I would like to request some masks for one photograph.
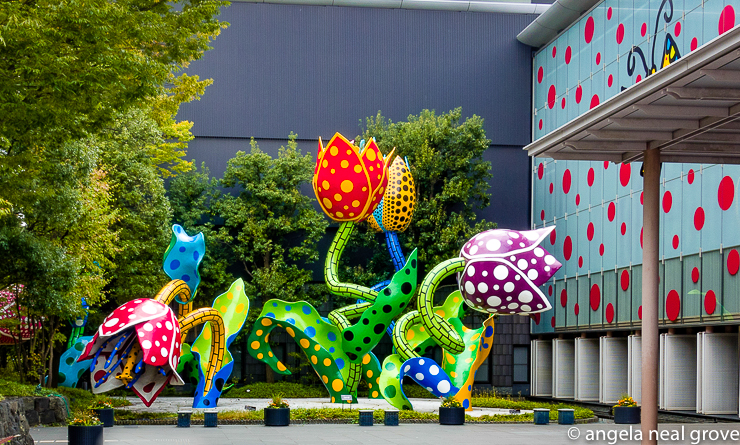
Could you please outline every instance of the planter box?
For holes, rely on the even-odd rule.
[[[103,424],[104,427],[113,427],[115,423],[114,422],[114,409],[110,408],[105,408],[101,409],[95,409],[93,410],[96,414],[99,419]]]
[[[550,410],[542,408],[536,408],[532,411],[534,411],[534,425],[549,425],[549,416]]]
[[[639,406],[634,407],[613,407],[614,420],[615,424],[639,424],[641,421],[641,410]]]
[[[265,408],[264,411],[264,420],[265,426],[288,426],[290,423],[290,408]]]
[[[458,408],[453,408],[439,407],[439,423],[442,425],[463,425],[465,421],[465,408],[460,407]]]
[[[373,426],[374,422],[374,411],[372,410],[360,410],[359,413],[359,426]]]
[[[104,445],[103,426],[101,423],[101,425],[89,426],[84,426],[68,425],[68,445]]]
[[[178,413],[177,427],[185,427],[189,428],[191,425],[191,420],[192,410],[179,410]]]

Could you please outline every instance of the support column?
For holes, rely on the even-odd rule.
[[[642,372],[641,397],[642,408],[641,413],[642,445],[657,445],[656,437],[650,439],[650,431],[657,431],[659,356],[658,308],[659,288],[659,222],[660,200],[660,176],[661,166],[659,150],[645,150],[644,155],[644,178],[643,233],[642,290]]]

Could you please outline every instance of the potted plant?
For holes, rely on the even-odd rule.
[[[114,408],[110,401],[105,399],[100,399],[102,400],[97,400],[90,405],[88,409],[92,410],[103,424],[104,427],[114,427]]]
[[[614,422],[617,424],[639,424],[641,420],[641,412],[640,408],[631,396],[624,394],[613,408]]]
[[[288,402],[282,398],[282,394],[272,395],[272,401],[264,410],[264,418],[265,426],[288,426],[290,423],[290,410]]]
[[[68,421],[68,445],[104,445],[103,430],[103,423],[91,412],[80,412],[71,417]]]
[[[460,402],[450,396],[449,398],[442,398],[443,401],[439,409],[439,423],[442,425],[463,425],[465,420],[465,411]]]

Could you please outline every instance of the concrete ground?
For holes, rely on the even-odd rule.
[[[639,426],[631,426],[600,423],[587,425],[569,426],[553,424],[547,426],[491,424],[469,424],[461,426],[443,426],[435,424],[402,424],[396,427],[377,425],[370,427],[361,427],[357,425],[293,425],[288,427],[234,426],[178,428],[174,426],[118,426],[104,429],[105,445],[122,445],[135,444],[146,445],[171,444],[194,445],[241,445],[262,444],[285,445],[324,445],[357,444],[384,445],[469,445],[596,444],[639,444],[636,436]],[[728,424],[660,424],[661,434],[668,438],[673,434],[676,440],[661,440],[659,444],[738,444],[739,426]],[[67,427],[32,428],[31,434],[38,445],[67,443]]]
[[[183,408],[192,408],[192,397],[160,397],[150,407],[146,407],[138,397],[127,397],[133,405],[122,408],[131,411],[166,412],[174,413]],[[247,406],[255,407],[259,411],[268,405],[271,399],[241,399],[223,398],[218,401],[217,411],[236,411],[245,410]],[[294,399],[286,398],[291,408],[337,408],[350,409],[350,405],[331,403],[327,398],[300,398]],[[351,409],[393,409],[391,405],[383,399],[376,399],[358,398],[358,404],[351,404]],[[416,412],[437,412],[441,402],[437,399],[410,399]],[[476,417],[483,415],[510,414],[510,410],[495,408],[474,408],[466,414]],[[521,410],[520,414],[534,412],[530,410]]]

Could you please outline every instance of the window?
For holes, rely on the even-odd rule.
[[[529,346],[513,346],[513,383],[529,383]]]

